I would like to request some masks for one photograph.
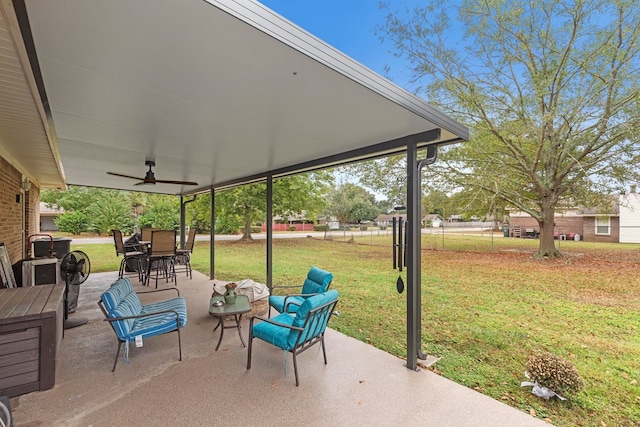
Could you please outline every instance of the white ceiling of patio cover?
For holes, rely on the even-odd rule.
[[[26,0],[27,11],[68,184],[179,194],[193,188],[175,185],[133,186],[136,181],[107,175],[107,171],[144,177],[146,159],[156,160],[156,179],[197,181],[202,188],[442,127],[444,139],[467,138],[466,128],[262,6],[251,1],[155,0],[60,0],[54,1]]]

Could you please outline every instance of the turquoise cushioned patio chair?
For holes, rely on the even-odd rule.
[[[280,313],[288,312],[295,313],[300,305],[309,297],[328,290],[333,278],[333,274],[327,271],[321,269],[313,265],[308,273],[300,293],[288,295],[271,295],[269,298],[269,318],[271,315],[271,307],[275,308]],[[272,287],[272,294],[275,289],[294,288],[299,285],[288,285],[284,286],[276,286]]]
[[[285,358],[285,377],[286,375],[286,352],[292,353],[296,383],[297,387],[299,383],[297,364],[297,355],[316,344],[320,344],[324,358],[324,363],[327,364],[326,352],[324,342],[324,331],[338,301],[338,293],[335,289],[306,298],[298,308],[296,313],[283,313],[271,319],[256,317],[250,319],[247,369],[251,368],[253,338],[258,338],[283,350]],[[263,320],[254,325],[256,319]]]

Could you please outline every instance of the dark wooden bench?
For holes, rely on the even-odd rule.
[[[52,388],[55,383],[55,359],[62,339],[64,315],[64,284],[0,289],[0,395],[16,396],[22,394]]]

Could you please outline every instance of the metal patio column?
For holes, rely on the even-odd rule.
[[[420,229],[419,225],[420,217],[420,194],[417,155],[417,143],[407,144],[407,240],[405,249],[407,277],[407,369],[418,370],[417,357],[421,348],[420,321],[421,306],[420,293]]]
[[[272,228],[273,218],[273,177],[271,173],[268,173],[266,183],[266,206],[267,210],[266,227],[266,284],[271,292],[272,287],[272,273],[273,251],[273,232]]]
[[[215,255],[214,256],[215,248],[215,242],[214,238],[215,232],[215,191],[213,187],[211,187],[210,192],[210,274],[209,272],[210,279],[215,279],[215,269],[214,265]]]
[[[417,359],[426,360],[427,354],[422,350],[421,327],[421,199],[422,194],[421,187],[421,167],[434,163],[437,157],[437,145],[428,145],[426,158],[417,161],[417,143],[412,143],[407,146],[407,236],[406,249],[407,271],[407,368],[418,371]]]
[[[185,243],[185,231],[186,213],[186,209],[184,201],[184,198],[181,194],[180,199],[180,234],[179,247],[180,249],[184,249]]]

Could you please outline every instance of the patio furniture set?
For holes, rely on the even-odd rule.
[[[310,269],[299,294],[287,295],[270,295],[269,306],[275,308],[280,314],[272,318],[255,316],[250,319],[247,362],[247,369],[251,368],[253,339],[258,338],[292,355],[297,387],[299,383],[297,364],[297,355],[318,344],[322,347],[325,365],[327,363],[324,341],[324,333],[338,300],[338,291],[328,289],[333,278],[332,274],[314,266]],[[171,332],[178,332],[179,359],[182,360],[180,329],[187,324],[187,311],[185,298],[181,297],[177,288],[169,288],[146,292],[135,293],[128,277],[120,277],[102,295],[98,304],[114,331],[118,340],[118,347],[112,371],[115,370],[121,347],[125,343],[125,359],[128,360],[128,343]],[[219,321],[213,331],[220,329],[220,334],[216,348],[218,350],[222,341],[225,329],[236,328],[242,345],[246,347],[241,331],[241,314],[251,312],[251,302],[246,295],[238,295],[235,302],[222,305],[217,301],[225,301],[223,296],[211,297],[208,313]],[[179,296],[164,301],[143,305],[138,295],[151,292],[157,292],[175,290]],[[235,322],[230,325],[224,325],[229,316]],[[273,290],[292,287],[291,286],[273,287]],[[287,372],[287,366],[285,357],[285,377]]]
[[[112,230],[117,256],[122,256],[119,272],[120,279],[128,272],[136,273],[138,280],[148,286],[153,272],[155,272],[155,287],[158,288],[158,280],[160,276],[165,277],[166,281],[173,280],[177,286],[177,272],[184,271],[188,277],[192,279],[192,272],[190,256],[193,250],[195,239],[195,229],[191,229],[188,234],[185,249],[178,249],[176,243],[176,230],[165,230],[142,228],[140,238],[130,242],[124,242],[121,230]]]

